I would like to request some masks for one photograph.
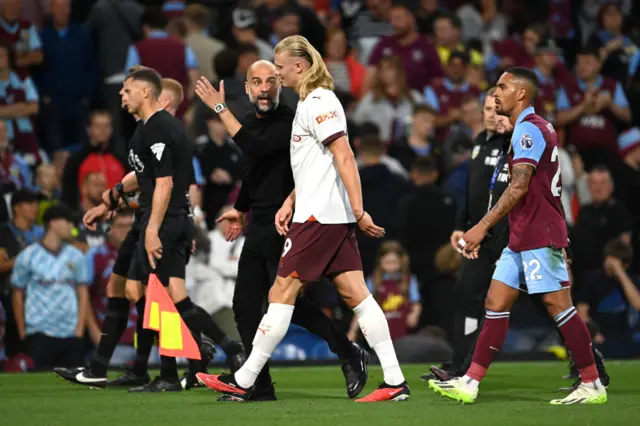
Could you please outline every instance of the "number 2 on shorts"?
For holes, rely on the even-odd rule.
[[[287,238],[284,243],[284,245],[282,255],[281,257],[285,257],[285,256],[289,251],[292,247],[292,242],[290,238]]]
[[[529,261],[529,266],[532,266],[533,268],[528,278],[526,275],[527,275],[527,267],[528,267],[527,263],[523,261],[523,265],[525,277],[525,278],[528,282],[529,280],[534,281],[542,279],[542,275],[537,274],[541,267],[541,266],[540,262],[536,259],[531,259],[533,260]]]

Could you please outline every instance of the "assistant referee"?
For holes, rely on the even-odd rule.
[[[274,224],[275,214],[295,187],[290,162],[291,132],[295,114],[291,108],[279,103],[281,87],[273,64],[267,61],[258,61],[249,68],[247,76],[248,97],[255,108],[244,117],[244,126],[239,122],[227,108],[224,99],[224,82],[220,82],[219,92],[204,78],[197,83],[196,92],[203,102],[219,115],[228,132],[247,158],[249,163],[249,170],[244,180],[235,208],[223,215],[218,221],[229,220],[231,224],[227,239],[232,240],[238,236],[244,226],[244,213],[251,211],[251,218],[239,263],[233,305],[238,330],[248,356],[252,348],[252,343],[261,320],[269,291],[275,279],[285,239],[277,233]],[[303,327],[327,341],[331,350],[341,359],[349,397],[355,397],[363,388],[367,380],[366,354],[360,347],[350,342],[344,334],[338,331],[320,309],[303,298],[299,298],[295,306],[292,322]],[[264,368],[258,378],[251,400],[272,400],[276,398],[268,368]],[[226,400],[225,394],[219,398]]]

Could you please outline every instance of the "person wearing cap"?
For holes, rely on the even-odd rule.
[[[535,104],[535,110],[546,120],[553,124],[556,122],[556,93],[563,83],[554,76],[554,72],[559,61],[562,51],[553,39],[549,38],[541,41],[538,45],[535,52],[535,66],[533,70],[538,79],[538,89]]]
[[[71,244],[74,226],[72,210],[64,204],[58,204],[49,208],[44,214],[45,234],[41,241],[35,242],[24,249],[16,258],[11,278],[13,311],[17,326],[19,338],[23,341],[26,352],[35,362],[38,369],[56,366],[78,366],[82,364],[84,356],[83,339],[89,304],[87,267],[82,252]]]
[[[470,60],[469,54],[464,51],[452,51],[448,59],[447,66],[445,67],[446,77],[440,81],[426,87],[424,94],[425,96],[425,102],[438,112],[435,120],[436,134],[436,139],[441,142],[445,140],[449,131],[462,120],[461,110],[463,98],[470,96],[480,96],[480,89],[476,86],[469,83],[466,79],[467,70]]]
[[[232,32],[234,39],[239,43],[247,43],[255,45],[259,52],[260,59],[265,60],[273,60],[273,47],[268,43],[257,36],[256,30],[257,19],[254,10],[247,8],[236,8],[232,14],[232,19],[233,23]]]
[[[7,312],[7,318],[5,334],[5,341],[8,356],[14,355],[19,350],[19,340],[11,303],[9,281],[16,257],[22,249],[43,237],[44,231],[43,227],[36,224],[37,220],[37,195],[27,190],[18,190],[13,194],[10,204],[12,216],[12,220],[0,225],[0,299]]]

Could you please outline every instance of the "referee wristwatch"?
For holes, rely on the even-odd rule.
[[[215,105],[213,109],[215,113],[219,114],[226,110],[227,108],[227,107],[226,103],[222,102]]]
[[[119,199],[123,196],[124,189],[124,185],[120,182],[119,182],[109,191],[109,195],[111,207],[111,209],[115,209],[117,207]],[[118,195],[117,200],[113,192],[114,189],[118,192]]]

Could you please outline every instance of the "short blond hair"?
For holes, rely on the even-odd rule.
[[[162,78],[162,90],[166,90],[173,94],[176,103],[177,104],[173,106],[176,108],[181,105],[184,99],[184,91],[183,87],[177,80],[169,78]]]
[[[303,100],[314,90],[318,88],[324,88],[328,90],[334,90],[334,81],[325,64],[320,54],[305,37],[294,35],[285,38],[276,45],[274,53],[276,54],[285,52],[294,57],[303,58],[309,62],[310,66],[307,72],[302,75],[299,82],[297,91],[301,100]]]

